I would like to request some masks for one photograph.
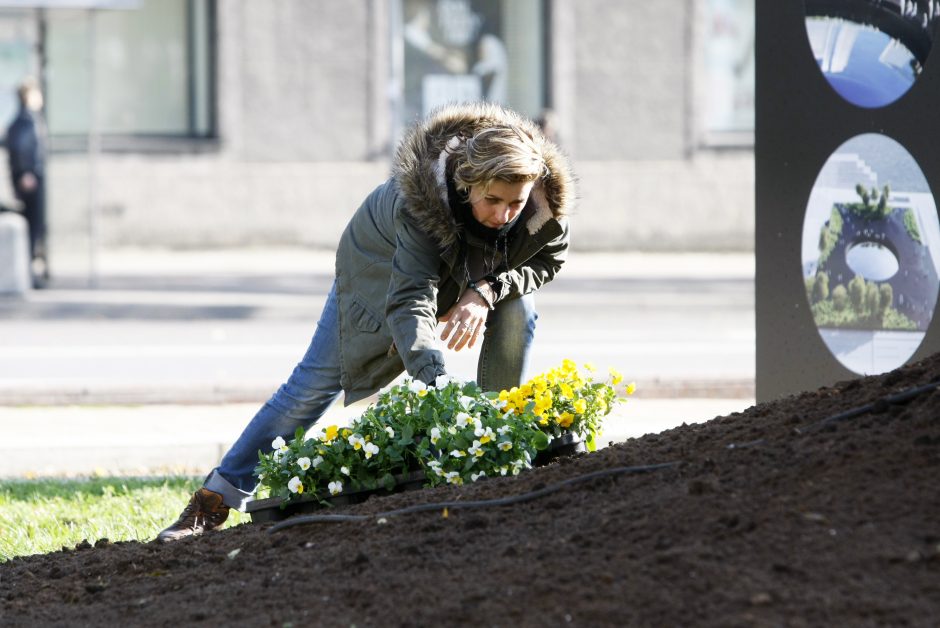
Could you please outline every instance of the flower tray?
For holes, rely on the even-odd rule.
[[[312,495],[306,495],[287,501],[279,497],[256,500],[247,503],[246,512],[250,515],[252,523],[262,523],[282,520],[294,515],[312,512],[332,506],[343,506],[361,503],[373,496],[381,496],[423,488],[427,478],[422,470],[395,476],[395,484],[390,490],[385,488],[350,490],[332,497],[327,491]]]
[[[585,452],[587,451],[586,445],[579,435],[575,433],[570,432],[551,439],[547,448],[537,453],[533,461],[533,466],[542,466],[551,463],[559,458]]]

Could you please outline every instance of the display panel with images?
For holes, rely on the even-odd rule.
[[[542,0],[402,0],[401,31],[404,53],[402,122],[407,124],[425,115],[434,108],[448,103],[486,100],[506,105],[535,119],[544,107],[545,64],[544,37],[545,12]]]
[[[730,138],[738,138],[754,133],[755,66],[754,61],[755,31],[754,22],[754,0],[708,0],[702,4],[704,84],[703,95],[703,127],[706,144],[736,143]]]
[[[858,374],[880,374],[904,364],[918,349],[933,318],[940,282],[940,261],[937,256],[940,239],[936,205],[923,172],[908,151],[896,141],[882,134],[866,133],[850,139],[837,148],[823,166],[810,193],[803,224],[801,261],[807,299],[819,333],[826,346],[844,366]]]
[[[922,73],[929,56],[940,21],[940,5],[934,0],[885,1],[881,0],[805,0],[807,33],[813,54],[822,73],[834,90],[853,105],[869,108],[882,107],[895,101],[906,93]]]

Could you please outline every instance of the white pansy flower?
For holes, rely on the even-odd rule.
[[[272,449],[277,450],[282,449],[286,447],[286,443],[283,437],[279,436],[272,441],[271,445]]]
[[[435,388],[441,389],[447,386],[453,379],[447,374],[441,374],[435,379],[434,384]]]
[[[284,449],[277,449],[273,451],[273,460],[277,462],[284,456],[286,450]]]
[[[500,474],[500,475],[504,476],[507,474],[508,470],[508,466],[504,465],[499,468]]]
[[[515,414],[515,410],[511,409],[510,408],[503,416],[503,420],[507,420],[507,421],[512,418]]]
[[[366,460],[370,458],[375,454],[379,453],[380,448],[371,442],[366,442],[363,448]]]
[[[445,478],[447,483],[454,484],[462,484],[462,480],[458,471],[452,471],[445,474]]]
[[[452,457],[460,458],[465,456],[467,454],[464,452],[456,449],[449,452]]]
[[[471,406],[474,402],[473,398],[468,396],[462,395],[459,399],[459,403],[465,410],[469,410]]]
[[[392,438],[396,437],[395,436],[395,432],[394,429],[390,426],[386,426],[385,429],[386,433]]]
[[[297,464],[301,469],[301,470],[305,471],[311,467],[311,461],[309,457],[302,457],[297,460]]]
[[[299,494],[303,493],[304,488],[302,483],[298,476],[294,476],[288,483],[288,488],[291,493]]]
[[[481,457],[486,453],[483,449],[479,440],[474,440],[471,447],[469,448],[468,452],[472,455],[476,457]]]
[[[510,425],[504,425],[500,427],[495,431],[500,435],[504,435],[512,431],[512,429]]]
[[[318,455],[311,461],[311,465],[315,468],[319,466],[324,461],[323,457]]]
[[[458,431],[456,427],[456,426],[452,426],[454,425],[448,427],[448,433],[452,435],[455,435],[457,432]]]
[[[508,400],[501,400],[497,399],[493,401],[493,403],[494,407],[498,409],[502,409],[506,407],[508,404]]]
[[[411,380],[408,384],[409,391],[413,393],[418,393],[427,390],[427,385],[423,381],[419,380]]]
[[[441,467],[441,463],[435,460],[428,463],[428,465],[437,476],[443,476],[444,474]]]
[[[480,472],[472,474],[471,475],[471,480],[474,482],[476,482],[479,478],[487,476],[486,475],[485,471],[480,471]]]
[[[439,427],[433,427],[430,432],[430,442],[436,445],[440,439],[441,435]]]
[[[344,466],[342,466],[340,470],[341,473],[348,476],[350,475],[350,471],[348,467]]]
[[[461,429],[467,426],[471,421],[471,417],[468,413],[464,412],[460,412],[456,414],[455,420],[456,426]]]
[[[498,445],[499,449],[502,451],[508,451],[513,448],[511,447],[513,446],[511,441],[501,441]]]
[[[342,482],[338,481],[331,481],[328,485],[328,489],[331,495],[336,495],[342,492],[343,488]]]
[[[357,434],[352,434],[347,439],[350,446],[351,446],[357,451],[362,448],[365,443],[365,439],[361,435]]]

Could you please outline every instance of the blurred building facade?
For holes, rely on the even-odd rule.
[[[578,249],[745,250],[753,247],[753,0],[266,0],[143,0],[134,11],[0,10],[0,92],[10,92],[10,104],[0,97],[0,116],[13,117],[13,87],[25,74],[39,75],[46,92],[51,151],[48,173],[52,255],[78,254],[89,245],[198,247],[285,244],[333,248],[347,220],[372,188],[387,177],[394,144],[407,125],[434,105],[457,99],[488,99],[503,102],[534,118],[549,110],[551,128],[579,174],[579,204],[573,220],[573,245]],[[13,198],[5,182],[0,203]]]

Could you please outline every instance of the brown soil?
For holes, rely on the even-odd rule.
[[[270,533],[270,525],[247,525],[166,546],[133,542],[80,547],[74,550],[16,559],[0,565],[0,624],[8,626],[61,625],[312,625],[373,626],[479,624],[499,626],[611,625],[626,626],[938,626],[940,612],[940,390],[931,390],[902,403],[879,402],[858,417],[806,429],[796,429],[909,388],[940,380],[940,354],[917,365],[756,406],[747,411],[637,439],[512,477],[377,498],[339,512],[370,513],[443,500],[474,500],[515,495],[585,473],[627,465],[683,461],[675,467],[642,474],[619,475],[577,484],[536,500],[509,506],[402,515],[376,521],[304,525]]]

